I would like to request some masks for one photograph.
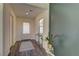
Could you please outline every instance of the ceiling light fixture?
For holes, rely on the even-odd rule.
[[[26,12],[26,16],[27,15],[30,13]]]
[[[27,15],[28,15],[34,10],[31,9],[27,11],[26,14]]]

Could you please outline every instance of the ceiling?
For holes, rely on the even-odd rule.
[[[36,4],[38,3],[33,4],[35,3],[28,3],[30,4],[22,3],[12,3],[14,4],[10,4],[14,11],[16,16],[20,17],[24,17],[31,18],[31,19],[36,17],[39,13],[41,13],[47,9],[48,8],[47,5],[49,4],[43,3],[45,4],[41,3],[43,4],[40,3]]]
[[[49,8],[49,3],[28,3],[31,5],[42,8],[47,9]]]

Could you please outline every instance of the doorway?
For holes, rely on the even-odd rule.
[[[10,35],[9,46],[11,47],[13,44],[13,38],[14,40],[13,36],[14,32],[13,31],[14,27],[13,29],[14,25],[13,27],[14,24],[13,17],[14,16],[10,15]]]

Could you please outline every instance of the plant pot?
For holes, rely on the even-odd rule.
[[[52,45],[50,44],[48,44],[48,48],[51,49],[52,47]]]

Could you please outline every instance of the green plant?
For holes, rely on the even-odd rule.
[[[53,55],[54,52],[53,50],[54,46],[53,48],[53,43],[52,38],[50,38],[48,37],[50,36],[46,37],[47,42],[48,40],[48,46],[49,50]],[[51,47],[50,48],[50,46],[51,46]]]
[[[51,38],[48,37],[50,36],[46,37],[46,39],[48,42],[48,44],[52,45],[53,48],[53,42]]]

